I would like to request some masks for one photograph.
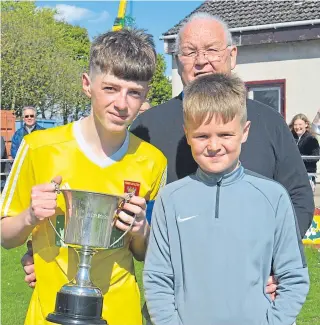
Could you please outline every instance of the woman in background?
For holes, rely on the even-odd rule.
[[[319,145],[318,141],[312,133],[310,128],[311,124],[307,117],[303,114],[296,114],[289,125],[289,127],[296,141],[299,151],[302,156],[318,156],[320,152]],[[316,179],[315,175],[317,171],[317,160],[313,160],[304,160],[305,166],[309,175],[310,183],[314,192],[315,189]]]

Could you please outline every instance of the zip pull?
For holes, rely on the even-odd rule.
[[[217,180],[217,185],[216,198],[215,215],[215,219],[218,219],[219,217],[219,207],[220,191],[222,181],[222,177],[218,182]]]

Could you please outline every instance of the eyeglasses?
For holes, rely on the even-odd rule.
[[[24,118],[30,118],[28,117],[33,118],[34,118],[34,115],[30,114],[32,115],[25,115]]]
[[[201,53],[205,57],[207,61],[212,62],[220,62],[225,51],[230,45],[227,45],[226,47],[222,49],[218,49],[210,48],[206,50],[202,50],[186,49],[182,50],[178,55],[186,61],[195,61],[195,60]]]

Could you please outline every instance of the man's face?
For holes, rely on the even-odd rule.
[[[132,122],[138,113],[140,108],[146,97],[148,90],[148,82],[137,82],[120,79],[111,74],[98,74],[91,78],[85,73],[83,76],[83,89],[86,94],[91,100],[92,113],[99,121],[108,132],[123,132]]]
[[[221,118],[216,119],[214,115],[210,123],[206,124],[206,121],[198,127],[194,127],[192,124],[185,126],[185,131],[188,143],[191,147],[192,154],[194,159],[201,169],[209,173],[219,173],[227,171],[232,171],[237,165],[241,150],[241,144],[247,140],[250,125],[250,121],[246,122],[245,126],[241,125],[239,116],[237,116],[231,121],[224,124]]]
[[[35,111],[31,109],[25,109],[23,113],[23,119],[26,126],[31,127],[36,123],[36,118]]]
[[[221,73],[230,74],[236,64],[237,47],[227,44],[227,41],[225,31],[219,22],[212,20],[199,18],[186,25],[180,36],[180,46],[179,53],[177,57],[179,73],[182,79],[183,85],[187,84],[199,76],[206,74],[217,73]]]

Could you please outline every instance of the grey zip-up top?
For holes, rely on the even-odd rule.
[[[151,232],[143,275],[146,301],[153,325],[292,325],[306,298],[309,288],[309,278],[295,216],[288,193],[279,183],[244,169],[240,167],[226,175],[208,175],[200,169],[194,174],[166,186],[160,193],[153,210]],[[265,292],[268,277],[273,272],[278,282],[277,297],[273,303]]]

